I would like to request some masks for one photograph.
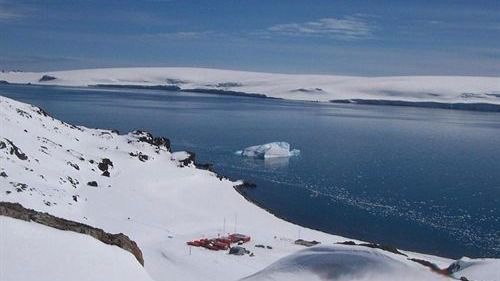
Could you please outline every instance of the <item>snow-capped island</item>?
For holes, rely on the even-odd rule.
[[[169,67],[146,67],[142,68],[111,68],[40,72],[0,72],[0,84],[14,83],[19,84],[72,86],[83,87],[150,89],[172,91],[181,91],[214,94],[307,101],[342,103],[409,106],[492,111],[500,111],[500,77],[462,76],[405,76],[367,77],[332,75],[288,74],[267,73],[201,68]]]
[[[373,243],[366,243],[302,227],[276,217],[246,200],[237,190],[242,182],[228,180],[210,171],[196,168],[193,154],[181,152],[172,153],[168,139],[154,136],[141,130],[121,135],[114,130],[94,129],[69,124],[54,118],[40,108],[0,96],[0,277],[1,281],[106,280],[185,280],[365,280],[457,280],[500,280],[500,261],[496,259],[463,259],[459,261],[401,250]],[[234,251],[237,242],[242,243]],[[63,77],[55,72],[54,77]]]

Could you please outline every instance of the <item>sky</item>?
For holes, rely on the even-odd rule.
[[[340,1],[251,0],[227,1],[151,0],[147,1],[129,0],[114,1],[72,0],[0,0],[0,69],[8,70],[41,71],[105,67],[172,66],[201,67],[271,72],[336,74],[370,76],[405,75],[467,75],[500,76],[500,1],[464,1],[458,0],[440,1],[362,0]]]

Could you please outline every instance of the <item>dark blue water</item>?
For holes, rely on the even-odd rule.
[[[400,248],[453,257],[468,256],[500,257],[500,114],[449,110],[400,107],[319,104],[236,97],[154,91],[124,90],[119,91],[7,85],[0,87],[0,94],[43,107],[57,118],[76,124],[94,127],[114,128],[124,132],[140,128],[171,138],[175,150],[188,149],[196,152],[199,162],[213,162],[217,171],[234,178],[241,178],[257,183],[258,187],[248,192],[250,197],[276,214],[302,225],[349,237],[393,245]],[[270,161],[247,159],[234,155],[234,151],[249,146],[273,141],[286,141],[302,152],[300,157]]]

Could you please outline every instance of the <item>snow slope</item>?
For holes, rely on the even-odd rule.
[[[374,281],[397,280],[425,280],[429,281],[446,280],[452,280],[451,278],[428,271],[424,271],[417,263],[409,263],[403,256],[393,255],[389,255],[385,252],[381,250],[361,247],[355,248],[343,245],[338,245],[334,246],[319,246],[300,251],[294,254],[279,260],[273,264],[259,272],[243,280],[256,280],[290,281],[297,280],[337,280],[341,281],[354,280],[369,280]]]
[[[182,168],[181,162],[188,153],[170,153],[165,145],[153,145],[143,141],[152,139],[147,133],[139,132],[120,135],[113,131],[74,126],[52,118],[38,108],[0,96],[0,201],[17,202],[26,207],[101,228],[110,233],[124,233],[137,243],[143,252],[146,271],[153,280],[237,280],[255,273],[275,262],[304,248],[293,243],[300,233],[300,238],[321,241],[324,246],[347,240],[341,237],[303,228],[280,219],[245,200],[233,187],[238,183],[218,178],[213,172],[197,169],[192,164]],[[216,237],[231,232],[240,232],[251,236],[253,240],[244,246],[255,255],[233,256],[224,251],[214,251],[187,246],[185,242],[203,237]],[[406,252],[412,258],[426,259],[445,268],[454,261],[448,259]],[[406,263],[426,274],[430,272],[428,268],[403,259]],[[13,264],[4,259],[0,259],[0,269]],[[273,249],[254,247],[259,244],[269,246]],[[385,251],[384,256],[391,257],[396,255]],[[8,247],[7,256],[15,248]],[[130,255],[124,251],[119,255]]]
[[[463,276],[467,276],[468,279],[473,280],[500,280],[500,259],[479,259],[461,258],[452,265],[454,276],[458,277]]]
[[[115,246],[109,246],[89,236],[72,232],[58,230],[39,224],[0,216],[0,280],[5,281],[33,280],[44,281],[84,280],[93,281],[123,280],[138,281],[152,281],[146,271],[137,261],[133,255]]]
[[[420,102],[457,103],[484,103],[500,105],[500,77],[444,76],[355,77],[351,76],[279,74],[223,70],[199,68],[179,68],[173,67],[151,68],[121,68],[93,69],[36,73],[28,72],[8,72],[0,73],[0,80],[16,83],[25,83],[72,86],[87,86],[100,84],[113,85],[174,85],[182,89],[203,89],[220,90],[262,94],[272,97],[294,100],[321,101],[356,99]],[[43,75],[53,76],[55,80],[39,82]]]

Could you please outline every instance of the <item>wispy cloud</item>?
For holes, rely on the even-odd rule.
[[[18,13],[7,7],[4,3],[0,1],[0,22],[5,22],[17,19],[21,17],[22,15]]]
[[[160,40],[164,39],[177,40],[183,40],[183,39],[187,40],[191,39],[191,40],[195,39],[220,37],[222,34],[213,31],[208,30],[204,31],[186,31],[166,32],[150,34],[144,34],[142,37],[145,39],[156,39]]]
[[[362,39],[372,37],[373,33],[373,25],[368,22],[365,17],[357,16],[349,16],[342,18],[323,18],[313,21],[298,23],[292,23],[280,24],[269,27],[266,31],[275,34],[294,36],[317,36],[326,37],[349,40]]]

